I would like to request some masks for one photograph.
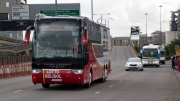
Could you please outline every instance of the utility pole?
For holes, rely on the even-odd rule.
[[[92,21],[93,19],[93,0],[91,0],[91,11]]]
[[[162,44],[162,40],[161,29],[161,7],[164,7],[160,5],[159,8],[160,6],[160,32],[159,37],[160,41],[159,39],[159,44]]]
[[[145,44],[147,44],[147,16],[148,14],[146,12],[145,16],[146,14],[146,33],[145,40]]]
[[[57,12],[57,0],[55,0],[56,10],[56,17],[58,15]]]

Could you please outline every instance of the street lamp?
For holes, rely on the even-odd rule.
[[[101,15],[101,25],[102,23],[102,15],[110,15],[110,13],[105,13],[107,14],[92,14],[95,15]]]
[[[57,0],[55,0],[56,10],[56,17],[58,15],[57,12]]]
[[[145,13],[146,17],[146,33],[145,44],[147,44],[147,15],[149,14]]]
[[[109,20],[113,20],[112,18],[108,18],[106,19],[110,19],[106,21],[108,21],[108,26],[109,28]]]
[[[91,11],[92,21],[93,19],[93,0],[91,0]]]
[[[159,37],[160,41],[159,44],[162,44],[162,40],[161,33],[161,7],[164,7],[160,5],[159,8],[160,6],[160,32]]]

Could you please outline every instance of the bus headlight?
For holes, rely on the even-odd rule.
[[[39,69],[34,69],[33,68],[32,73],[39,73],[43,70]]]
[[[159,64],[159,61],[156,61],[157,64]]]
[[[82,74],[83,72],[83,70],[79,69],[73,69],[72,71],[76,74]]]

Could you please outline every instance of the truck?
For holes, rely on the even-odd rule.
[[[160,65],[160,58],[161,54],[160,56],[160,50],[159,46],[151,44],[143,46],[141,50],[140,51],[140,57],[142,61],[143,65],[143,67],[150,66],[154,66],[159,67]]]
[[[30,37],[33,33],[32,42],[32,82],[35,84],[42,84],[42,88],[48,88],[52,84],[76,84],[81,85],[84,87],[89,88],[91,84],[95,81],[101,82],[101,83],[105,82],[107,78],[111,71],[111,65],[110,52],[111,46],[110,29],[103,25],[95,22],[87,17],[79,16],[48,16],[41,14],[37,14],[34,25],[30,26],[26,29],[25,39],[24,40],[24,44],[30,44]]]

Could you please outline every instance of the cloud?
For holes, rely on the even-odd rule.
[[[110,13],[110,15],[102,15],[102,18],[105,19],[109,18],[113,18],[113,20],[107,20],[106,21],[106,25],[108,21],[109,21],[110,30],[113,37],[126,36],[130,36],[130,27],[133,26],[139,26],[143,35],[144,34],[146,33],[146,17],[145,13],[148,13],[147,18],[147,29],[148,35],[149,35],[156,30],[160,30],[160,7],[158,6],[162,5],[161,10],[161,30],[164,31],[168,31],[169,29],[170,13],[170,11],[175,11],[178,9],[178,5],[180,1],[174,0],[165,0],[167,1],[161,0],[112,0],[93,0],[93,10],[94,14],[103,14]],[[63,0],[58,0],[58,3],[80,3],[81,5],[81,15],[84,16],[91,18],[91,0],[69,0],[61,1]],[[42,3],[40,4],[49,3],[55,3],[55,0],[28,0],[28,3]],[[101,18],[101,15],[94,15],[93,17],[94,21],[97,21],[97,19]],[[105,20],[102,22],[105,23]],[[179,5],[179,9],[180,7],[180,5]]]

